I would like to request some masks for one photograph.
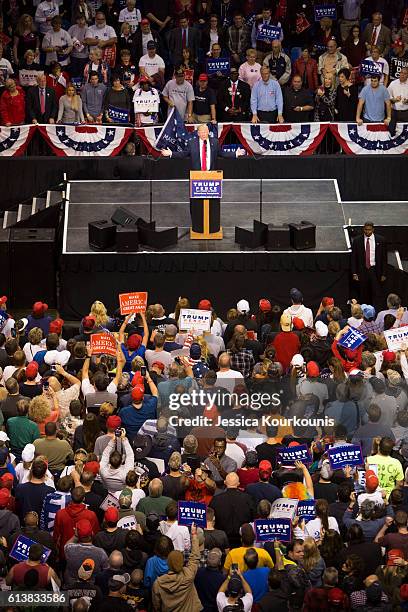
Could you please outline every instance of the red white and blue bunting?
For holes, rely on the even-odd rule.
[[[10,127],[0,126],[0,156],[18,156],[24,153],[33,135],[36,128],[34,125],[24,125],[20,126]]]
[[[240,142],[245,148],[248,154],[257,156],[276,155],[289,155],[302,156],[310,155],[315,151],[323,139],[330,124],[322,123],[306,123],[304,124],[234,124],[233,128]]]
[[[397,126],[395,136],[391,136],[387,126],[383,124],[366,124],[359,126],[355,123],[350,124],[342,123],[330,125],[333,134],[345,153],[350,154],[379,154],[396,155],[407,154],[408,150],[408,124],[399,123]]]
[[[89,126],[81,125],[77,126],[59,125],[48,125],[39,127],[40,132],[50,146],[54,153],[58,156],[114,156],[118,154],[125,145],[134,130],[130,128],[111,126]]]

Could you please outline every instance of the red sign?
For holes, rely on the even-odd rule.
[[[90,338],[90,343],[91,349],[93,354],[103,354],[107,355],[116,356],[116,341],[113,335],[106,333],[99,333],[95,334],[92,334]]]
[[[119,294],[120,314],[125,315],[140,312],[145,312],[147,307],[147,299],[148,295],[147,292],[131,292],[131,293]]]

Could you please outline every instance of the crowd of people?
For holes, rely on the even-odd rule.
[[[330,2],[307,0],[143,0],[140,5],[136,0],[2,0],[0,20],[0,124],[8,126],[30,123],[79,123],[151,125],[163,122],[174,106],[187,123],[202,123],[222,121],[263,123],[325,121],[382,122],[388,124],[408,121],[408,13],[403,0],[334,0]],[[317,8],[334,8],[336,12],[322,17],[313,11]]]
[[[119,309],[109,314],[103,303],[96,300],[75,329],[50,316],[47,304],[37,300],[26,317],[16,319],[5,295],[0,300],[0,587],[5,592],[63,591],[67,597],[65,609],[76,611],[228,612],[239,611],[405,610],[408,602],[408,346],[391,351],[387,343],[389,330],[400,331],[408,324],[408,313],[397,294],[389,294],[383,310],[353,300],[341,308],[331,296],[323,297],[317,313],[305,305],[301,291],[293,287],[284,310],[265,297],[254,306],[244,297],[221,318],[215,310],[216,296],[193,303],[181,296],[171,313],[160,304],[149,304],[145,311],[122,316]],[[291,516],[291,537],[261,541],[257,522],[277,517],[275,508],[307,500],[313,505],[310,516]],[[329,457],[331,448],[360,445],[363,461],[337,469]],[[183,309],[194,307],[211,314],[210,330],[184,329]],[[179,514],[181,502],[200,502],[206,509],[204,524],[186,526]],[[98,353],[92,335],[106,334],[115,339],[116,356]],[[282,452],[309,449],[310,461],[282,461]],[[351,328],[362,334],[359,347],[344,346],[341,341]]]

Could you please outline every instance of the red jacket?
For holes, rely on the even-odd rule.
[[[332,351],[334,356],[341,361],[343,368],[345,372],[349,372],[354,369],[358,369],[361,364],[362,355],[363,349],[363,345],[360,345],[357,349],[353,350],[342,347],[339,345],[337,340],[334,340],[332,344]],[[342,350],[342,355],[339,351],[339,346]]]
[[[15,125],[20,125],[24,123],[25,119],[25,94],[20,86],[17,86],[18,95],[14,96],[11,96],[9,91],[5,90],[0,99],[0,110],[1,124],[4,125],[8,124]]]
[[[317,62],[311,58],[306,63],[302,56],[294,62],[293,67],[293,76],[300,75],[305,83],[305,86],[311,90],[311,91],[315,92],[318,87],[318,77]],[[303,78],[306,70],[305,79]]]
[[[96,514],[92,511],[87,509],[86,504],[76,504],[71,502],[67,507],[57,511],[55,518],[53,537],[58,551],[60,559],[64,559],[64,546],[73,536],[76,525],[79,520],[85,519],[89,520],[92,526],[94,535],[101,529]]]

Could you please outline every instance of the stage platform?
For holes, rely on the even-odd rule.
[[[64,242],[63,254],[91,253],[88,242],[88,222],[103,219],[110,219],[116,208],[123,206],[135,215],[150,221],[155,220],[157,230],[178,226],[179,242],[165,252],[240,252],[240,246],[234,242],[235,225],[250,229],[255,218],[265,223],[280,224],[305,220],[313,222],[316,226],[316,252],[347,252],[349,247],[344,230],[348,211],[343,208],[336,180],[328,179],[293,180],[267,179],[229,179],[223,181],[223,198],[221,204],[221,222],[225,238],[221,240],[189,240],[190,217],[189,212],[189,184],[188,180],[122,181],[97,182],[91,181],[71,181],[67,189],[67,201],[65,213]]]

